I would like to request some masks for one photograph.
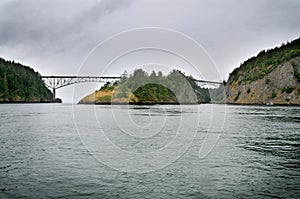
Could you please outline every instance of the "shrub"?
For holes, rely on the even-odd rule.
[[[294,75],[298,82],[300,82],[300,72],[296,71],[294,71]]]
[[[275,98],[277,95],[275,91],[273,91],[271,97],[271,98]]]
[[[102,101],[106,102],[110,102],[111,100],[111,96],[101,96],[103,97],[98,97],[98,101],[101,101],[104,102]]]
[[[281,89],[282,93],[286,92],[287,93],[292,93],[294,89],[294,87],[284,87],[283,89],[282,87],[282,91]]]
[[[234,100],[235,101],[237,101],[239,99],[241,92],[242,91],[238,91],[238,93]]]
[[[269,85],[270,81],[270,79],[266,79],[266,84]]]
[[[251,91],[251,88],[248,88],[247,91],[248,95]]]

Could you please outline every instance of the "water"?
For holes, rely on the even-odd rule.
[[[113,106],[92,106],[76,105],[73,110],[71,105],[57,104],[28,104],[8,105],[0,105],[0,198],[43,198],[47,197],[62,198],[223,198],[300,198],[300,107],[227,106],[226,111],[223,105],[177,106]],[[111,140],[119,150],[113,149],[105,139]],[[224,132],[219,132],[225,114]],[[202,145],[202,153],[202,159],[198,156]],[[132,156],[132,154],[149,154],[141,156]],[[212,147],[220,134],[216,146]],[[170,142],[175,143],[173,146],[167,147]],[[119,151],[130,152],[124,155]],[[97,124],[93,123],[93,118],[97,120]],[[152,152],[161,151],[159,155]],[[101,136],[104,131],[106,137]],[[214,114],[212,119],[212,109]]]

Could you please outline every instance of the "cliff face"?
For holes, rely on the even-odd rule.
[[[280,105],[300,105],[300,85],[299,81],[300,67],[300,55],[275,67],[270,73],[266,75],[262,78],[251,82],[247,81],[242,81],[242,76],[235,78],[231,77],[228,82],[227,88],[228,103],[235,104],[263,104],[272,103]]]
[[[261,51],[258,55],[249,59],[244,62],[230,74],[226,86],[227,102],[231,104],[264,104],[293,105],[300,105],[300,97],[299,99],[300,91],[300,38],[299,38],[287,43],[273,49],[265,50]]]

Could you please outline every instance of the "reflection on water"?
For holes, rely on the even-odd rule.
[[[300,107],[231,106],[227,106],[226,121],[223,134],[212,152],[205,159],[199,159],[198,154],[210,120],[209,114],[212,109],[212,105],[190,105],[178,106],[166,105],[144,106],[96,106],[94,110],[98,118],[109,118],[108,114],[113,108],[116,118],[127,120],[124,113],[128,113],[133,121],[138,121],[140,126],[146,129],[151,128],[160,122],[166,119],[166,124],[159,133],[143,138],[128,135],[104,120],[107,127],[111,127],[108,137],[124,150],[140,153],[162,148],[175,136],[181,116],[193,118],[200,114],[200,124],[197,134],[187,152],[169,166],[156,171],[141,174],[122,172],[106,166],[91,156],[82,143],[76,131],[73,118],[71,105],[57,104],[27,104],[9,105],[0,105],[0,198],[37,198],[49,196],[67,198],[109,198],[113,197],[124,198],[271,198],[300,198]],[[224,105],[215,105],[213,111],[224,111]],[[85,121],[84,125],[92,131],[94,127]],[[84,113],[85,106],[77,105]],[[122,126],[129,129],[133,126]],[[213,127],[220,124],[211,124]]]

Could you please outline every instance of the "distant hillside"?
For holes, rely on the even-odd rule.
[[[228,103],[239,104],[264,104],[271,103],[285,105],[291,104],[294,105],[300,105],[300,38],[290,42],[289,42],[273,49],[261,51],[258,55],[249,59],[243,63],[229,75],[227,86]]]
[[[34,71],[32,68],[22,65],[13,61],[7,61],[1,58],[0,59],[0,102],[39,102],[52,101],[53,96],[51,92],[46,88],[43,82],[39,73]]]
[[[112,85],[107,84],[97,91],[83,98],[79,103],[92,103],[101,104],[120,103],[143,104],[167,104],[190,103],[205,103],[210,102],[209,92],[208,89],[203,89],[197,86],[191,76],[186,76],[181,72],[177,70],[173,70],[169,75],[163,76],[161,72],[156,73],[154,71],[149,75],[141,69],[137,69],[129,77],[123,76],[121,80]]]

